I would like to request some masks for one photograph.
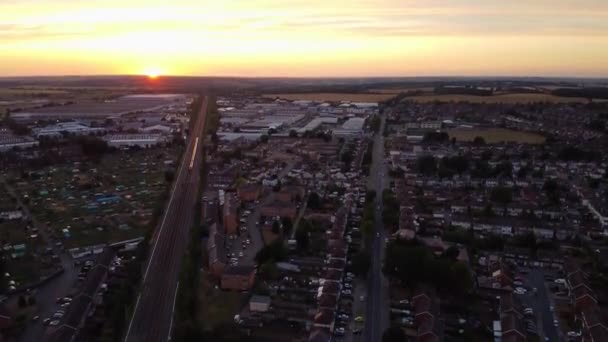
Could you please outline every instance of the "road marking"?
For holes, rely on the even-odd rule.
[[[173,322],[174,318],[176,301],[178,291],[179,287],[179,280],[177,283],[175,292],[174,297],[172,311],[168,334],[167,341],[171,341],[172,329]]]
[[[196,137],[195,140],[194,147],[192,153],[191,160],[189,166],[189,170],[192,170],[194,165],[195,158],[197,153],[197,149],[199,141],[199,137]]]
[[[125,337],[125,342],[126,342],[129,336],[133,321],[133,317],[135,316],[135,312],[136,312],[140,301],[141,295],[140,293],[138,296],[132,317],[130,321],[127,333]]]

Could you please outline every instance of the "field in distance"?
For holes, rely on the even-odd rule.
[[[465,95],[453,94],[429,95],[408,96],[407,99],[419,102],[425,103],[437,101],[446,102],[459,102],[482,103],[504,103],[508,104],[523,103],[535,103],[539,102],[560,103],[584,103],[588,101],[588,99],[576,97],[561,97],[548,94],[534,93],[510,93],[512,94],[507,94],[487,96]]]
[[[539,134],[500,128],[477,128],[473,129],[448,129],[447,132],[450,137],[456,138],[457,141],[473,141],[477,137],[482,137],[486,143],[491,143],[509,142],[531,144],[542,144],[546,141],[545,137]]]
[[[289,94],[265,94],[264,97],[269,98],[279,98],[287,100],[305,100],[321,102],[325,101],[332,102],[350,101],[353,102],[380,102],[394,97],[396,94],[379,94],[357,93],[291,93]]]

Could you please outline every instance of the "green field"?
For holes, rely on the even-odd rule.
[[[449,129],[447,132],[451,138],[456,138],[457,141],[473,141],[477,137],[483,137],[486,143],[494,143],[509,142],[531,144],[543,144],[546,140],[544,136],[534,133],[520,131],[498,128],[492,128],[484,129],[478,128],[480,129]]]
[[[396,95],[389,93],[385,94],[357,93],[292,93],[288,94],[267,94],[262,96],[269,98],[279,98],[289,100],[304,100],[321,102],[325,101],[332,102],[340,102],[344,101],[359,102],[379,102],[387,100],[394,97]]]
[[[519,103],[525,104],[542,102],[555,103],[583,103],[587,102],[587,99],[574,97],[560,97],[548,94],[534,93],[518,93],[516,94],[507,94],[488,96],[464,95],[453,94],[437,95],[423,95],[406,97],[406,99],[415,101],[416,102],[426,103],[438,101],[441,102],[459,102],[482,103],[487,103],[491,104],[498,103],[514,104]]]
[[[239,313],[245,303],[246,296],[238,292],[232,292],[215,289],[211,279],[208,274],[201,274],[201,282],[199,298],[199,303],[198,322],[202,325],[204,330],[212,330],[219,325],[223,323],[233,321],[234,315]]]

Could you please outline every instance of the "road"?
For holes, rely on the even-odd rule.
[[[382,116],[382,123],[378,133],[374,137],[374,144],[373,157],[368,186],[368,188],[376,190],[375,204],[375,229],[376,233],[372,245],[372,261],[370,271],[368,278],[368,290],[366,316],[365,337],[366,341],[373,342],[381,341],[383,332],[388,328],[389,314],[389,302],[388,283],[382,272],[382,260],[384,256],[386,233],[382,221],[382,193],[386,185],[386,180],[387,174],[384,161],[384,139],[382,135],[385,123],[385,116]]]
[[[28,206],[24,203],[12,187],[4,183],[5,190],[14,197],[26,217],[31,220],[33,226],[38,229],[38,233],[44,241],[46,245],[53,249],[53,253],[58,255],[63,272],[57,276],[36,288],[36,301],[37,311],[35,315],[41,316],[39,320],[28,322],[26,328],[18,339],[22,342],[33,342],[43,340],[45,334],[46,328],[42,323],[43,319],[49,317],[60,308],[56,302],[56,298],[68,295],[76,280],[77,274],[73,261],[70,255],[62,249],[60,249],[54,244],[52,239],[48,232],[49,227],[39,222],[31,213]],[[18,296],[12,296],[8,301],[17,301]]]
[[[181,161],[166,210],[152,245],[151,251],[144,272],[142,287],[137,299],[133,315],[129,323],[125,339],[126,342],[142,342],[167,341],[171,339],[172,320],[177,289],[177,282],[184,250],[187,246],[189,229],[193,222],[197,199],[202,161],[201,147],[204,140],[203,136],[209,98],[205,97],[202,104],[186,146],[186,150]],[[200,143],[196,146],[195,141],[198,136]],[[193,159],[192,170],[188,167]]]
[[[561,341],[559,329],[555,327],[553,322],[556,317],[554,312],[550,310],[550,307],[555,305],[551,297],[551,293],[547,288],[544,277],[546,273],[543,269],[537,268],[532,269],[528,269],[529,273],[525,276],[526,282],[529,286],[537,288],[537,294],[535,295],[530,291],[524,296],[523,301],[528,302],[533,309],[539,321],[538,327],[541,337],[547,337],[549,341]]]

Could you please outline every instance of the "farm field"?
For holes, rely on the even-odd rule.
[[[546,139],[542,135],[528,132],[519,131],[500,128],[492,128],[484,129],[480,128],[478,129],[448,129],[447,132],[451,138],[456,138],[457,141],[473,141],[477,137],[483,137],[486,143],[490,143],[510,142],[532,144],[543,144]]]
[[[64,90],[51,89],[43,88],[0,88],[0,96],[16,96],[23,95],[21,96],[36,95],[56,95],[67,94],[68,92]]]
[[[292,94],[266,94],[262,97],[271,98],[279,98],[289,100],[299,100],[320,101],[339,102],[343,101],[362,102],[377,102],[384,101],[393,97],[396,94],[376,94],[354,93],[294,93]]]
[[[433,92],[435,88],[431,87],[412,87],[410,88],[388,88],[370,89],[368,93],[388,94],[392,94],[397,95],[403,92],[421,91],[422,92]]]
[[[583,98],[569,97],[560,97],[548,94],[522,93],[518,94],[509,94],[489,96],[461,95],[456,94],[434,95],[424,95],[407,97],[407,99],[424,103],[437,101],[448,102],[461,102],[484,103],[505,103],[509,104],[522,103],[548,102],[553,103],[580,103],[587,102],[587,99]]]

